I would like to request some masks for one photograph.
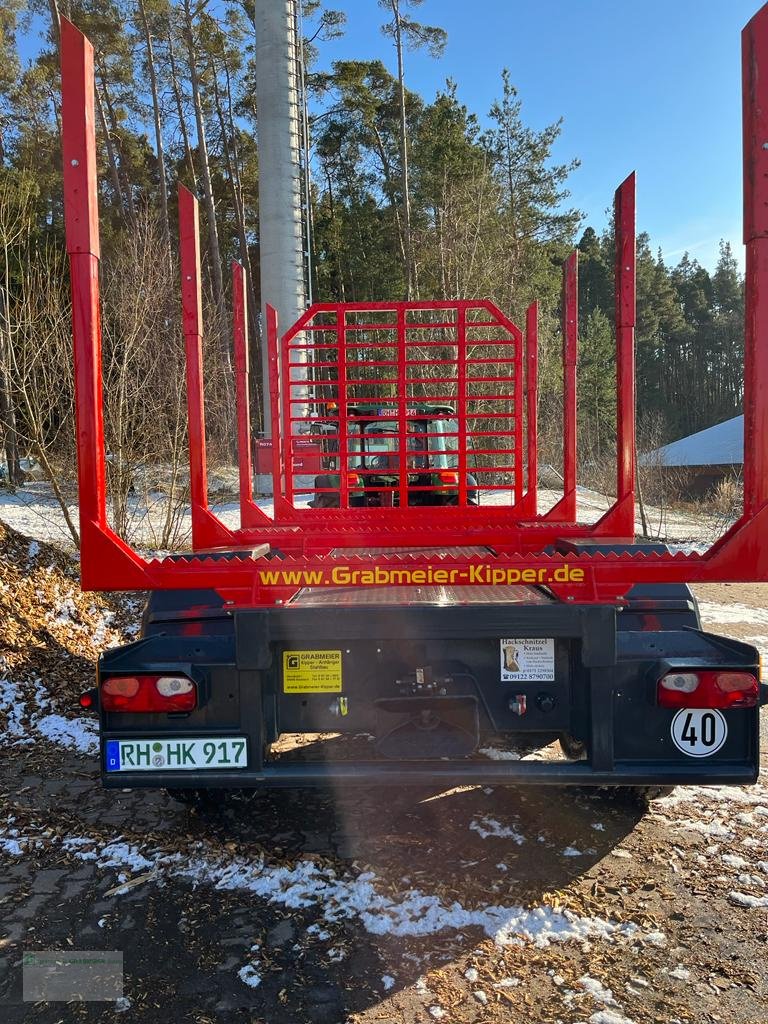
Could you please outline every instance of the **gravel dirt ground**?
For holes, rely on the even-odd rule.
[[[96,652],[135,629],[138,603],[79,594],[72,560],[0,526],[0,853],[0,1022],[108,1021],[314,1024],[508,1021],[607,1024],[763,1024],[768,1018],[768,776],[749,789],[680,787],[643,815],[629,797],[562,789],[463,788],[450,791],[284,791],[200,810],[185,808],[159,792],[102,791],[97,778],[93,728],[74,717],[72,698],[91,681]],[[124,998],[117,1003],[31,1003],[22,1001],[21,954],[36,950],[120,950],[124,958]],[[698,588],[706,625],[768,649],[767,586],[710,586]]]

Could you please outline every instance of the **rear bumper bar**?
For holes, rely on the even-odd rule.
[[[102,779],[106,788],[139,788],[143,787],[196,788],[324,787],[336,785],[400,786],[405,785],[577,785],[581,786],[723,784],[747,785],[756,782],[758,770],[751,764],[661,763],[657,761],[618,763],[609,771],[594,770],[588,762],[553,762],[523,761],[485,762],[467,761],[447,763],[410,762],[332,763],[322,762],[266,764],[259,772],[146,772],[105,774]]]

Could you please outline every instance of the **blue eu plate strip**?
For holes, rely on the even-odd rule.
[[[106,743],[106,771],[119,771],[121,766],[120,763],[120,752],[119,741],[115,740],[108,740]]]

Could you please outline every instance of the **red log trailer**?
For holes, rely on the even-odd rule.
[[[83,589],[150,591],[140,640],[101,656],[96,690],[84,697],[100,714],[102,778],[107,787],[163,786],[177,791],[350,783],[510,783],[663,786],[692,781],[741,784],[755,781],[759,763],[759,658],[753,646],[703,632],[690,582],[768,580],[768,17],[767,4],[744,29],[744,162],[746,274],[744,514],[706,553],[688,553],[634,540],[634,471],[635,178],[631,174],[615,193],[617,438],[616,501],[595,524],[580,523],[576,513],[576,396],[578,264],[574,253],[563,267],[564,483],[562,498],[544,515],[537,508],[537,305],[528,310],[524,332],[489,301],[319,303],[283,331],[272,309],[267,315],[272,423],[273,514],[254,501],[247,328],[242,269],[233,265],[234,343],[240,472],[240,527],[228,528],[207,504],[200,258],[197,200],[183,187],[179,192],[181,288],[186,345],[193,552],[147,560],[113,533],[106,516],[98,280],[99,255],[92,47],[74,26],[62,18],[64,199],[72,280]],[[364,759],[274,757],[273,746],[284,733],[368,735]],[[491,732],[531,746],[560,738],[567,760],[483,760],[478,752]]]

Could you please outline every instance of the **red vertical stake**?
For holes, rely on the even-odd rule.
[[[633,171],[615,193],[615,232],[616,236],[615,301],[617,402],[617,505],[621,505],[620,523],[615,524],[621,533],[631,536],[634,530],[635,454],[635,351],[636,283],[635,204],[635,174]]]
[[[80,523],[83,543],[90,534],[90,526],[106,527],[105,453],[102,390],[102,356],[98,280],[100,251],[97,198],[97,172],[94,128],[93,49],[88,39],[63,17],[61,25],[63,179],[65,204],[66,245],[70,262],[76,394],[76,418]]]
[[[523,463],[523,428],[524,402],[524,382],[523,375],[525,359],[523,338],[514,341],[514,392],[514,441],[514,504],[518,506],[523,499],[524,468]]]
[[[266,305],[266,320],[269,375],[270,408],[272,443],[272,465],[274,518],[278,519],[285,506],[283,484],[283,458],[284,440],[280,426],[280,409],[282,401],[279,354],[279,336],[277,312],[273,306]]]
[[[347,315],[344,307],[339,304],[336,308],[336,321],[338,364],[337,382],[338,394],[338,435],[340,498],[340,507],[347,510],[350,506],[349,487],[349,468],[350,446],[348,410],[350,395],[347,335]],[[368,487],[370,478],[363,477],[363,486]]]
[[[295,334],[288,337],[285,331],[280,339],[280,382],[283,399],[282,410],[282,430],[281,435],[284,482],[283,493],[288,506],[294,508],[294,483],[295,435],[297,430],[293,418],[296,409],[295,394],[299,387],[294,378],[294,368],[290,365],[294,360],[294,349],[297,343]]]
[[[563,272],[563,364],[564,380],[563,403],[563,500],[560,506],[559,516],[563,521],[576,522],[576,463],[577,441],[577,384],[576,379],[578,339],[578,251],[574,250],[564,263]]]
[[[248,525],[253,501],[252,448],[249,387],[250,381],[247,317],[247,299],[244,284],[244,268],[238,261],[232,261],[233,340],[236,384],[236,404],[238,432],[239,493],[241,526]]]
[[[574,251],[563,264],[562,309],[563,355],[563,497],[544,515],[543,519],[565,523],[576,523],[576,454],[577,432],[577,406],[576,373],[578,353],[578,251]]]
[[[527,482],[526,493],[528,500],[528,515],[537,515],[538,457],[537,439],[538,383],[538,323],[539,311],[538,302],[534,301],[528,308],[526,316],[526,399],[527,439]]]
[[[406,328],[406,314],[404,306],[399,306],[396,315],[397,355],[398,394],[396,402],[398,433],[398,452],[397,456],[398,474],[397,496],[399,505],[402,509],[408,506],[408,433],[407,364],[408,354]],[[394,491],[391,497],[394,505]],[[382,376],[389,372],[384,369]]]
[[[80,556],[81,586],[87,589],[121,589],[144,589],[151,580],[140,557],[112,532],[107,523],[101,327],[99,297],[99,260],[100,256],[94,102],[94,51],[89,41],[69,20],[61,17],[62,147],[66,244],[70,265],[75,388],[76,435],[81,552]]]
[[[469,435],[468,422],[467,367],[468,349],[467,338],[466,303],[461,302],[457,304],[457,385],[458,399],[457,403],[458,421],[458,499],[460,507],[467,507],[468,501],[467,475],[468,471],[468,442]],[[482,481],[483,474],[476,474],[480,479],[478,483]]]
[[[768,500],[768,85],[768,6],[763,6],[746,25],[742,36],[743,118],[744,241],[746,248],[744,385],[744,516],[753,516]]]
[[[193,548],[205,546],[208,540],[206,533],[207,481],[202,354],[202,298],[198,203],[196,197],[180,183],[178,196],[182,311],[186,356],[186,371],[190,472],[190,487]]]

